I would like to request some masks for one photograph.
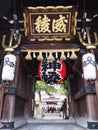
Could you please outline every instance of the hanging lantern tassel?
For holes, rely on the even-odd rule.
[[[63,50],[61,53],[61,54],[60,60],[66,60],[66,57]]]
[[[15,73],[16,61],[16,56],[15,56],[12,54],[7,54],[4,58],[3,68],[2,73],[2,80],[5,81],[12,81],[14,78]]]
[[[56,52],[55,54],[55,58],[58,59],[58,53]]]
[[[95,80],[96,78],[96,71],[95,58],[94,54],[88,53],[86,54],[84,54],[82,58],[83,72],[84,79],[90,81],[91,80]]]
[[[54,58],[52,54],[52,52],[50,52],[48,58],[46,59],[50,60],[54,60]]]
[[[77,59],[77,56],[73,50],[72,53],[70,57],[70,59],[74,60]]]
[[[48,52],[46,52],[45,54],[46,56],[46,60],[48,56]]]
[[[36,58],[36,55],[34,51],[33,54],[33,58]]]
[[[44,59],[42,55],[42,52],[39,52],[39,56],[38,54],[37,60],[42,61]]]
[[[67,58],[71,57],[70,56],[70,53],[68,51],[67,53]]]
[[[32,60],[31,53],[29,50],[28,53],[26,57],[24,58],[27,60]]]

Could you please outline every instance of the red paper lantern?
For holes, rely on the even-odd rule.
[[[66,75],[66,65],[63,61],[57,60],[52,60],[54,61],[46,60],[47,59],[43,60],[43,61],[39,63],[38,68],[38,75],[40,79],[49,84],[56,84],[60,83],[65,79]]]

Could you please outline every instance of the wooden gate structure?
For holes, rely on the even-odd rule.
[[[31,3],[19,1],[13,4],[17,5],[15,9],[12,13],[13,8],[9,9],[6,14],[2,14],[2,10],[0,17],[0,60],[0,75],[1,79],[0,86],[0,117],[1,121],[0,126],[1,129],[12,129],[20,126],[26,123],[28,118],[33,117],[32,102],[32,98],[34,101],[34,88],[36,81],[38,78],[37,70],[39,62],[45,58],[52,60],[56,58],[65,62],[67,66],[67,76],[69,92],[70,100],[69,102],[71,107],[70,113],[75,119],[77,124],[90,129],[98,129],[98,69],[97,71],[98,53],[97,45],[98,43],[98,38],[97,34],[98,30],[98,10],[83,10],[82,12],[82,7],[78,8],[78,4],[76,2],[74,3],[65,4],[63,1],[62,6],[50,6],[44,7],[44,3],[42,7],[40,3]],[[83,77],[83,71],[82,56],[88,52],[95,55],[96,63],[96,79],[93,80],[91,79],[88,80]],[[3,70],[5,66],[13,63],[13,61],[10,61],[10,57],[6,57],[9,59],[4,61],[5,56],[9,56],[9,54],[14,55],[16,58],[15,71],[13,69],[14,77],[11,81],[11,77],[7,77],[8,75],[12,76],[10,70],[6,75],[5,73],[8,69],[4,72],[4,77],[2,77]]]

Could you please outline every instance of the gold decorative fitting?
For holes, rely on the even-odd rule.
[[[46,59],[50,60],[54,60],[54,56],[53,58],[52,52],[50,52],[49,57]]]
[[[73,50],[72,53],[70,57],[70,59],[74,60],[77,59],[77,56]]]
[[[14,36],[14,31],[12,31],[10,36],[9,45],[8,46],[6,45],[5,44],[6,35],[3,35],[2,44],[3,49],[4,47],[4,51],[11,52],[13,52],[15,48],[17,48],[19,45],[21,40],[22,34],[19,35],[17,43],[14,44],[16,45],[12,45],[13,40]]]
[[[93,43],[91,42],[90,29],[89,27],[86,27],[87,40],[88,42],[83,41],[83,39],[79,31],[78,33],[79,39],[82,44],[82,45],[86,46],[86,49],[96,49],[96,47],[98,44],[98,38],[97,33],[94,32],[94,34],[95,42]]]
[[[66,57],[63,51],[62,50],[60,60],[66,60]]]
[[[47,58],[49,60],[53,60],[57,58],[56,56],[53,56],[53,53],[59,53],[60,54],[61,52],[60,60],[66,60],[66,54],[64,53],[72,53],[71,56],[67,57],[73,60],[75,60],[77,58],[77,54],[76,56],[75,52],[79,52],[80,49],[78,48],[75,48],[71,49],[54,49],[48,50],[50,49],[43,50],[45,49],[37,50],[29,50],[31,49],[27,50],[29,49],[25,50],[21,50],[21,52],[27,52],[28,54],[26,55],[29,55],[28,57],[30,57],[30,55],[30,53],[36,53],[34,54],[39,53],[39,55],[37,57],[37,60],[41,61],[45,58]],[[49,53],[49,56],[44,57],[42,54],[42,53],[47,54]],[[28,59],[32,60],[31,59],[31,58],[27,58]],[[32,58],[36,58],[36,57],[34,57]]]
[[[37,60],[42,61],[43,59],[42,52],[39,52],[39,56],[38,54]]]
[[[29,49],[28,53],[25,58],[27,60],[32,60],[31,53]]]

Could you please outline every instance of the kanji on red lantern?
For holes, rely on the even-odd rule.
[[[48,84],[56,84],[60,83],[65,79],[66,75],[66,65],[63,61],[57,60],[53,60],[53,61],[45,59],[46,60],[41,61],[38,66],[38,75],[40,78],[42,80]]]

